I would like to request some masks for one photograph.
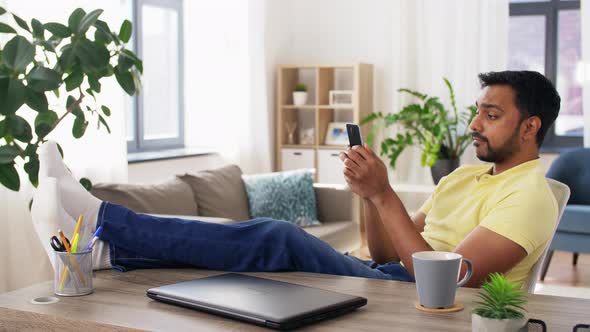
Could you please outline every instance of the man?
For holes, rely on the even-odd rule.
[[[345,164],[344,175],[352,190],[364,198],[365,220],[369,246],[372,258],[378,263],[400,259],[413,276],[412,253],[427,250],[454,251],[473,261],[474,274],[466,286],[479,286],[492,271],[506,273],[509,279],[523,282],[551,238],[557,218],[558,207],[539,164],[539,148],[547,131],[558,115],[560,98],[549,81],[537,72],[499,72],[479,75],[483,90],[476,104],[479,112],[470,125],[477,156],[480,160],[494,163],[493,167],[485,166],[466,166],[460,168],[441,181],[433,194],[411,220],[399,199],[388,184],[385,165],[368,149],[358,148],[349,149],[341,157]]]
[[[262,218],[229,225],[221,225],[138,214],[123,207],[94,198],[75,181],[61,160],[55,143],[49,142],[42,147],[40,154],[41,165],[40,184],[33,206],[33,219],[40,239],[45,244],[57,228],[73,229],[73,217],[83,214],[89,220],[82,236],[88,239],[96,227],[103,226],[99,244],[94,253],[94,268],[113,268],[123,271],[132,268],[187,266],[230,271],[301,271],[407,281],[413,281],[412,253],[429,250],[454,251],[473,261],[474,273],[467,286],[478,287],[492,271],[505,273],[509,279],[522,282],[549,242],[557,219],[557,205],[539,164],[539,148],[547,131],[557,117],[560,99],[552,84],[538,72],[505,72],[481,74],[482,93],[477,101],[478,113],[470,125],[478,159],[493,163],[493,166],[463,166],[444,179],[412,220],[388,182],[386,165],[367,147],[354,146],[339,155],[345,166],[344,175],[351,190],[363,198],[369,247],[374,262],[361,260],[339,253],[325,243],[289,223]],[[46,249],[51,258],[51,248],[46,244]]]

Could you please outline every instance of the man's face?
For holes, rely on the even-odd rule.
[[[484,88],[476,103],[478,109],[478,113],[471,123],[469,128],[472,130],[473,144],[476,148],[476,156],[483,161],[495,163],[499,163],[509,158],[520,150],[521,146],[520,131],[522,120],[522,116],[515,104],[515,97],[513,89],[507,85],[492,85]]]

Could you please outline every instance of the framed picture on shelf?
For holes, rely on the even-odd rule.
[[[330,122],[327,130],[325,139],[324,144],[329,145],[348,145],[348,137],[346,127],[346,122]]]
[[[352,107],[354,106],[353,97],[353,93],[355,92],[348,90],[332,90],[330,91],[329,92],[329,102],[330,106],[348,107]]]

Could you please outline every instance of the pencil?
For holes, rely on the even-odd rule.
[[[79,277],[83,284],[87,284],[86,283],[84,276],[81,272],[77,263],[74,258],[70,255],[70,261],[76,270],[77,274],[79,275]],[[58,233],[68,253],[71,253],[71,249],[62,231],[58,229]],[[64,270],[60,279],[60,291],[63,289],[66,278],[67,280],[68,272],[70,270],[64,268]]]
[[[79,215],[77,222],[77,223],[76,227],[74,231],[74,235],[79,233],[80,228],[84,218],[83,219],[83,215]]]
[[[58,231],[58,235],[59,235],[61,240],[64,245],[65,248],[67,252],[71,252],[71,250],[68,241],[67,242],[66,238],[60,228]]]
[[[71,247],[72,252],[76,252],[77,251],[77,247],[79,235],[80,228],[84,218],[83,219],[83,215],[79,215],[72,239],[72,249]]]

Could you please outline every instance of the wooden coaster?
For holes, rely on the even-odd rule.
[[[427,312],[430,313],[447,313],[456,312],[460,311],[464,309],[464,305],[459,303],[455,303],[452,307],[439,309],[425,307],[418,303],[415,303],[415,308],[421,311]]]

